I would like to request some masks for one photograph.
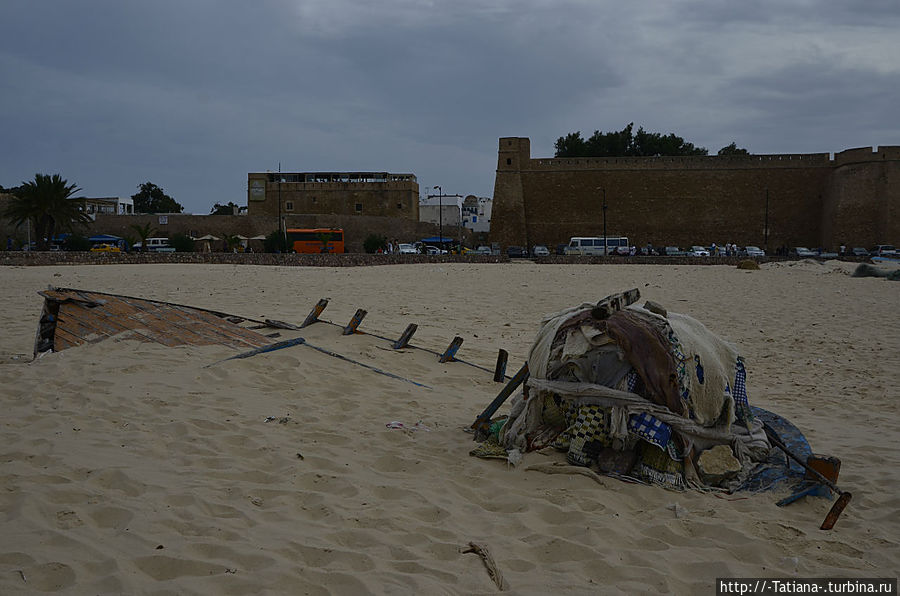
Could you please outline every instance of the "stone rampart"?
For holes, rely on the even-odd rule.
[[[900,238],[900,146],[852,149],[837,154],[833,160],[828,153],[732,156],[580,158],[531,158],[529,138],[503,137],[499,144],[491,238],[503,246],[544,244],[551,247],[566,242],[573,236],[604,236],[604,221],[607,236],[627,236],[633,245],[683,246],[731,243],[760,246],[772,254],[778,247],[806,246],[836,250],[839,245],[870,247],[878,243],[896,243]]]

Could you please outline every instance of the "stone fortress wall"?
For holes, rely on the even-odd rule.
[[[494,194],[491,240],[504,245],[564,244],[571,236],[603,236],[603,192],[606,196],[606,226],[608,236],[628,236],[632,244],[653,246],[733,243],[764,247],[770,252],[783,245],[836,249],[839,245],[871,247],[875,244],[900,242],[900,146],[853,149],[836,154],[833,159],[828,153],[736,156],[594,158],[531,158],[529,138],[505,137],[500,139]]]

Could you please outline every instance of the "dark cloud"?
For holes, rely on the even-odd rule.
[[[39,172],[58,172],[94,195],[131,195],[142,181],[153,180],[194,212],[207,212],[214,202],[244,201],[247,171],[271,169],[302,170],[373,169],[416,173],[423,187],[439,184],[449,193],[490,195],[492,190],[498,136],[530,136],[535,156],[551,156],[555,138],[573,130],[620,129],[631,120],[651,131],[674,132],[713,151],[733,141],[756,152],[837,151],[850,146],[900,143],[891,100],[898,96],[895,30],[900,12],[895,2],[871,2],[863,12],[825,1],[720,3],[709,0],[639,3],[520,0],[433,2],[395,0],[373,3],[360,0],[239,0],[135,3],[112,0],[7,0],[0,11],[5,28],[0,40],[0,74],[5,82],[0,107],[5,142],[0,161],[0,184],[13,185]]]

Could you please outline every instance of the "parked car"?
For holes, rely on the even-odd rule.
[[[805,247],[795,247],[791,250],[791,254],[796,256],[799,258],[813,258],[818,257],[818,253],[809,249]]]
[[[507,254],[509,258],[523,258],[527,257],[527,251],[523,247],[519,246],[509,246],[507,249]]]
[[[877,245],[869,251],[871,256],[888,257],[892,257],[897,255],[897,249],[892,245],[884,244]]]
[[[406,243],[401,243],[397,245],[399,254],[418,254],[416,247],[412,244]]]
[[[535,245],[532,249],[532,257],[545,257],[551,255],[547,247],[543,245]]]
[[[864,248],[860,247],[855,247],[851,249],[850,254],[855,257],[869,257],[869,251]]]
[[[476,248],[474,252],[479,255],[483,255],[490,256],[492,253],[491,246],[481,245]]]
[[[113,252],[117,253],[121,251],[119,247],[111,244],[102,243],[94,246],[90,249],[90,252]]]
[[[438,255],[442,253],[442,251],[437,247],[429,245],[425,245],[424,250],[425,250],[425,254],[432,255]]]
[[[676,246],[666,246],[663,250],[663,256],[684,256],[686,253]]]
[[[765,251],[755,246],[745,246],[741,253],[743,256],[752,257],[761,257],[765,256]]]
[[[704,247],[695,245],[690,248],[692,249],[687,253],[691,256],[700,257],[706,257],[710,256],[709,250]]]

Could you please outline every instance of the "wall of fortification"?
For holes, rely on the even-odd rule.
[[[281,199],[281,214],[297,213],[380,216],[401,218],[415,221],[419,219],[418,207],[419,193],[418,184],[413,181],[357,182],[331,182],[327,183],[305,182],[269,182],[266,174],[249,174],[248,187],[258,180],[265,185],[263,195],[254,195],[252,191],[248,191],[248,208],[250,215],[279,215],[279,198]],[[361,206],[362,211],[357,211],[357,205]]]
[[[504,245],[561,244],[573,236],[603,236],[603,194],[605,189],[607,235],[627,235],[633,244],[676,245],[708,244],[712,242],[760,245],[771,251],[784,245],[835,248],[841,243],[866,246],[876,243],[899,241],[897,227],[900,166],[900,147],[853,149],[837,154],[833,161],[828,153],[723,157],[573,158],[531,159],[529,139],[510,137],[500,138],[491,239]]]
[[[900,241],[900,146],[888,147],[879,147],[874,153],[871,148],[853,149],[835,155],[836,165],[826,199],[823,221],[823,236],[834,239],[836,243],[869,248],[877,244],[894,243]]]

